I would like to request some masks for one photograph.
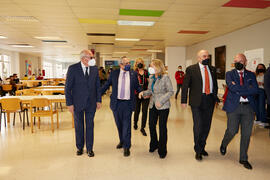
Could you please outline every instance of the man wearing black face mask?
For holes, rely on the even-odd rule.
[[[234,59],[235,69],[230,71],[226,73],[226,82],[228,89],[228,93],[224,105],[223,110],[225,110],[228,118],[227,123],[227,128],[223,139],[221,144],[220,151],[222,155],[226,155],[226,149],[228,145],[233,138],[238,132],[239,127],[241,124],[241,131],[240,154],[240,162],[244,167],[248,169],[252,169],[251,165],[248,161],[248,157],[247,153],[249,145],[252,129],[254,117],[254,112],[256,108],[254,96],[258,91],[258,86],[255,75],[251,72],[246,70],[245,67],[247,60],[244,54],[238,54]]]
[[[186,73],[183,84],[182,88],[181,99],[182,107],[184,108],[186,107],[188,90],[189,88],[189,104],[191,107],[193,118],[194,147],[196,154],[195,156],[196,160],[201,161],[203,156],[208,156],[208,154],[205,150],[206,141],[210,130],[213,112],[216,101],[218,101],[217,95],[218,85],[217,87],[216,69],[212,66],[209,65],[209,54],[207,50],[202,50],[197,53],[198,63],[190,66],[186,69]]]
[[[112,109],[115,120],[117,127],[120,141],[116,148],[119,149],[124,148],[124,156],[130,156],[131,136],[131,118],[132,112],[135,108],[135,89],[139,93],[141,89],[138,82],[137,74],[135,71],[131,70],[130,61],[127,57],[123,56],[121,59],[120,65],[120,69],[116,70],[111,73],[109,78],[100,90],[101,94],[104,94],[107,89],[112,85],[112,91],[110,104],[110,108]]]

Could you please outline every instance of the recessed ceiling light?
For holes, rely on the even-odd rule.
[[[13,22],[39,22],[37,18],[33,16],[0,16],[1,17],[6,21]]]
[[[156,23],[155,22],[151,21],[133,21],[123,20],[119,20],[117,21],[118,25],[122,25],[137,26],[152,26]]]
[[[0,39],[7,39],[7,37],[3,36],[0,35]]]
[[[164,52],[161,50],[147,50],[147,52]]]
[[[140,41],[140,39],[128,38],[115,38],[116,41]]]
[[[62,38],[55,36],[38,36],[34,37],[34,38],[42,40],[59,40]]]
[[[28,44],[8,44],[11,45],[13,47],[24,48],[25,47],[29,47],[27,48],[31,47],[35,47]]]

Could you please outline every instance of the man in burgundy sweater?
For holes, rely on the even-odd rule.
[[[178,71],[176,71],[175,76],[175,77],[177,84],[177,90],[175,95],[175,99],[177,99],[177,97],[181,87],[182,87],[183,82],[184,78],[184,72],[182,70],[182,66],[178,66]]]

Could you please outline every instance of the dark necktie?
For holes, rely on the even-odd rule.
[[[243,86],[244,84],[243,76],[243,72],[239,72],[240,74],[240,85]],[[245,99],[246,99],[246,96],[241,96]]]
[[[85,76],[88,80],[89,75],[88,72],[88,67],[86,67]]]

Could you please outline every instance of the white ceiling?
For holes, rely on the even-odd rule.
[[[39,53],[45,56],[57,57],[61,57],[67,61],[72,61],[75,55],[93,43],[114,43],[114,46],[104,45],[96,45],[95,48],[103,55],[116,57],[120,55],[112,52],[129,52],[129,56],[134,56],[148,53],[142,52],[131,51],[131,49],[163,49],[167,46],[187,46],[215,37],[225,34],[261,21],[270,18],[270,8],[262,9],[221,7],[230,0],[127,0],[25,0],[0,0],[0,16],[33,16],[38,19],[38,22],[8,22],[0,17],[0,34],[9,38],[0,40],[0,48],[23,52]],[[155,25],[151,27],[118,26],[117,24],[83,24],[78,21],[79,18],[110,20],[125,20],[148,21],[156,21]],[[164,14],[160,17],[120,16],[119,11],[120,8],[125,9],[134,9],[165,10]],[[85,33],[115,33],[117,38],[160,39],[164,41],[153,41],[123,42],[115,41],[113,37],[88,37]],[[69,41],[63,47],[63,43],[44,43],[39,40],[34,38],[36,36],[59,36],[61,39]],[[210,31],[205,35],[177,34],[181,30],[191,30]],[[17,44],[15,43],[30,44],[34,48],[12,48],[9,44]]]

